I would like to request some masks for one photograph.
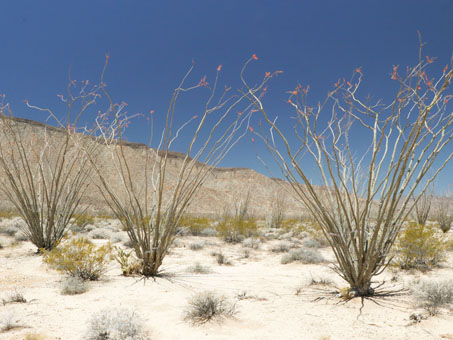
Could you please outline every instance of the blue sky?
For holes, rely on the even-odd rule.
[[[109,92],[116,102],[127,101],[129,113],[154,111],[164,114],[173,90],[194,59],[196,66],[192,79],[197,80],[206,73],[208,81],[212,81],[218,64],[222,64],[222,83],[239,88],[239,73],[243,63],[254,53],[260,58],[249,68],[250,79],[258,81],[264,72],[278,70],[285,72],[272,81],[265,101],[270,110],[284,117],[288,115],[287,92],[300,83],[311,86],[310,98],[314,103],[323,98],[339,77],[349,78],[355,68],[361,67],[364,74],[364,90],[379,98],[390,100],[395,86],[390,79],[393,65],[412,65],[418,61],[418,29],[426,43],[424,54],[437,57],[435,66],[440,70],[449,63],[453,52],[453,2],[449,0],[404,0],[360,1],[244,0],[240,1],[192,0],[167,1],[137,0],[19,1],[3,1],[0,13],[0,28],[2,32],[0,62],[0,93],[6,94],[16,116],[43,121],[46,117],[42,114],[26,108],[22,100],[27,99],[33,104],[58,110],[62,108],[55,94],[64,93],[70,68],[72,79],[97,81],[104,62],[105,53],[110,53],[110,61],[106,76]],[[225,160],[223,166],[249,167],[263,173],[268,174],[255,155],[250,136],[246,136]],[[145,142],[147,129],[143,121],[137,120],[131,124],[127,134],[129,141]],[[181,114],[191,115],[205,94],[201,91],[192,95],[184,105],[187,112]],[[453,167],[451,163],[439,178],[438,188],[452,182]],[[266,158],[266,150],[257,144],[259,154]],[[252,124],[257,125],[261,117],[255,116]],[[281,118],[283,126],[290,123]]]

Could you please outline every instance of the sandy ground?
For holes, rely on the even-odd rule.
[[[81,339],[86,332],[88,321],[94,314],[103,309],[129,308],[142,316],[145,328],[151,339],[213,339],[217,340],[228,339],[391,339],[453,339],[453,309],[442,309],[440,315],[415,323],[408,318],[415,311],[424,312],[415,307],[412,296],[408,293],[363,300],[355,299],[346,302],[335,296],[335,289],[347,286],[332,270],[328,263],[318,265],[294,263],[284,265],[280,263],[281,255],[268,251],[275,240],[262,243],[259,250],[250,250],[250,258],[244,258],[244,248],[240,245],[228,245],[215,237],[182,236],[165,260],[163,268],[171,275],[167,278],[145,280],[122,276],[118,263],[112,262],[105,276],[99,281],[89,283],[89,291],[80,295],[60,295],[60,282],[65,277],[43,264],[32,243],[26,242],[10,247],[11,238],[1,235],[0,241],[5,247],[0,250],[0,298],[6,298],[10,293],[19,292],[27,299],[27,303],[16,303],[0,305],[0,321],[10,315],[19,326],[7,332],[0,332],[0,339],[23,340],[27,333],[40,333],[50,340],[63,339]],[[208,290],[223,294],[236,304],[237,314],[232,318],[197,326],[184,322],[184,312],[189,298],[196,293]],[[427,273],[412,273],[398,272],[397,281],[390,283],[392,274],[388,271],[376,279],[377,282],[388,281],[382,287],[395,292],[409,285],[417,278],[453,278],[453,257],[451,253],[442,267]],[[190,274],[186,269],[197,262],[212,269],[210,274]],[[220,250],[233,262],[230,266],[218,265],[211,253]],[[328,287],[308,285],[311,278],[328,278],[334,282],[334,286]],[[189,244],[201,240],[208,244],[202,250],[194,251],[189,249]],[[331,251],[324,247],[321,251],[325,259],[334,260]],[[100,244],[106,241],[95,240]]]

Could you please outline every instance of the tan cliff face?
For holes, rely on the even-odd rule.
[[[231,210],[249,195],[249,212],[260,217],[265,217],[270,214],[273,203],[278,199],[284,199],[285,213],[289,216],[302,216],[305,212],[303,206],[292,197],[289,185],[281,180],[272,179],[251,169],[245,168],[214,168],[193,198],[187,210],[188,213],[216,216],[227,210]],[[45,134],[57,144],[64,139],[65,134],[63,129],[52,127],[42,123],[18,118],[13,118],[25,135],[25,144],[32,148],[39,148]],[[146,154],[150,152],[148,147],[143,144],[124,142],[124,149],[131,172],[138,188],[144,188],[144,174]],[[97,143],[98,161],[104,174],[115,190],[121,191],[120,180],[113,162],[111,150],[105,145]],[[93,174],[90,185],[82,201],[82,206],[91,212],[108,213],[109,210],[97,186],[99,182],[97,175]],[[177,152],[170,152],[168,156],[166,187],[166,195],[174,184],[176,180],[185,155]],[[8,210],[11,206],[2,194],[0,200],[0,208]],[[151,159],[148,163],[148,171],[152,161]],[[1,179],[4,180],[4,174],[0,173]],[[85,137],[88,141],[91,137]]]

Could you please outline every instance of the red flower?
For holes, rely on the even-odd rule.
[[[251,132],[255,131],[254,130],[250,125],[248,128],[250,131]]]
[[[270,76],[270,72],[266,72],[265,75],[266,78]]]
[[[434,62],[434,58],[429,58],[429,56],[426,56],[427,63],[429,64]]]
[[[255,141],[255,140],[252,136],[251,140],[253,144]]]
[[[292,99],[288,99],[288,103],[293,104],[291,100]]]
[[[297,95],[298,93],[298,91],[292,91],[291,94],[293,95]]]
[[[195,115],[191,118],[194,119],[198,118],[198,115]]]
[[[220,72],[222,68],[223,65],[221,63],[219,66],[218,64],[217,71],[218,72]]]
[[[358,73],[362,74],[361,69],[361,67],[357,68],[356,67],[355,72]]]
[[[443,70],[443,71],[445,74],[448,70],[448,65],[446,65]]]
[[[258,60],[258,58],[255,53],[254,55],[253,53],[252,58],[252,59],[257,60]]]

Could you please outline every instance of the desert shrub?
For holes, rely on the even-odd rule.
[[[232,317],[235,313],[235,305],[228,301],[224,296],[220,296],[212,292],[201,292],[190,299],[188,303],[188,307],[185,313],[184,320],[192,323],[193,324],[203,324],[213,320],[220,320],[226,317]]]
[[[205,217],[197,217],[189,215],[184,215],[180,220],[178,224],[178,226],[183,228],[187,228],[190,234],[194,236],[200,236],[205,229],[209,228],[211,223],[210,219],[209,219]]]
[[[110,239],[112,243],[123,243],[128,241],[129,239],[126,233],[122,232],[117,232],[112,235]]]
[[[333,281],[329,278],[323,277],[311,277],[308,284],[311,286],[316,285],[326,286],[330,286],[333,285]]]
[[[187,268],[187,272],[191,273],[202,274],[207,274],[211,272],[210,268],[202,265],[198,262],[193,265]]]
[[[105,273],[108,262],[112,259],[112,248],[109,243],[100,247],[96,247],[90,240],[81,237],[66,240],[50,251],[43,251],[43,261],[48,264],[53,268],[68,275],[81,278],[83,280],[97,280],[101,275]]]
[[[19,215],[18,214],[18,213],[11,210],[3,210],[5,211],[0,211],[0,220],[3,219],[11,219]]]
[[[317,250],[309,248],[307,249],[303,248],[295,250],[291,250],[288,254],[286,254],[282,257],[281,262],[282,264],[286,264],[297,261],[300,262],[307,264],[312,264],[319,263],[324,261],[324,259],[320,253]]]
[[[242,242],[242,246],[246,248],[248,248],[255,249],[255,250],[259,249],[261,242],[259,239],[255,238],[247,238]]]
[[[22,293],[16,291],[16,292],[9,294],[6,299],[4,299],[6,298],[2,299],[3,306],[4,305],[12,303],[26,303],[27,301],[23,295]]]
[[[395,246],[396,260],[397,265],[402,269],[421,268],[429,268],[436,265],[444,259],[446,245],[441,236],[437,233],[435,229],[431,227],[418,224],[414,222],[410,222],[400,234]]]
[[[257,224],[255,218],[250,218],[244,219],[236,217],[226,217],[221,220],[216,227],[216,229],[219,234],[224,241],[230,243],[237,243],[242,242],[245,238],[255,236],[257,235]]]
[[[92,239],[110,239],[111,235],[110,231],[103,228],[95,228],[89,232],[88,237]]]
[[[192,242],[191,244],[190,242],[189,249],[190,249],[194,251],[200,250],[204,248],[205,244],[204,242]]]
[[[78,277],[75,277],[71,276],[66,278],[61,282],[60,293],[63,295],[74,295],[81,294],[87,291],[87,286],[85,281]]]
[[[321,243],[318,241],[314,239],[310,238],[304,238],[302,241],[302,245],[307,248],[319,248],[321,247]]]
[[[149,338],[144,332],[141,318],[134,312],[122,309],[118,310],[104,309],[93,316],[90,320],[88,329],[83,340],[148,340]]]
[[[115,247],[116,253],[113,258],[120,264],[123,276],[129,276],[136,275],[141,273],[142,264],[140,260],[133,254],[134,251],[127,252],[118,247]]]
[[[73,223],[79,227],[83,229],[84,228],[89,224],[94,224],[95,222],[94,217],[90,215],[86,214],[74,214],[73,217]]]
[[[19,242],[28,241],[29,239],[29,235],[25,232],[23,230],[19,230],[16,234],[15,232],[14,240]]]
[[[3,231],[6,235],[11,236],[15,236],[15,235],[19,230],[20,229],[16,226],[9,226]]]
[[[424,281],[416,285],[411,289],[414,295],[419,306],[425,308],[430,315],[434,315],[438,314],[440,308],[449,304],[453,303],[453,280],[446,281]]]
[[[274,245],[270,248],[271,252],[278,253],[290,252],[289,251],[291,247],[291,244],[288,242],[280,242]]]
[[[231,265],[231,261],[224,255],[222,251],[218,251],[220,252],[212,252],[211,255],[215,257],[216,261],[219,265]]]
[[[204,229],[200,232],[200,236],[207,237],[214,237],[218,235],[218,232],[214,229],[210,227],[205,229]]]

